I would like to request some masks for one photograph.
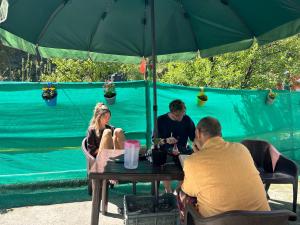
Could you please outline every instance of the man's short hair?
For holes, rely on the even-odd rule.
[[[187,108],[186,107],[183,101],[179,99],[175,99],[177,100],[172,100],[174,101],[170,102],[169,107],[170,112],[183,111]]]
[[[205,134],[211,136],[209,137],[222,136],[221,130],[221,126],[219,121],[216,119],[212,117],[205,117],[201,119],[197,125],[197,128],[200,132],[205,133]]]

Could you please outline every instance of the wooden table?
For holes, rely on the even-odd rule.
[[[105,214],[107,210],[107,181],[111,179],[123,181],[129,181],[154,182],[155,184],[154,192],[157,199],[159,192],[159,181],[166,180],[183,180],[183,172],[181,166],[173,163],[168,163],[161,167],[155,167],[148,161],[139,161],[138,169],[128,169],[124,168],[123,158],[124,150],[103,150],[98,156],[95,163],[91,168],[89,176],[92,180],[93,184],[92,207],[91,222],[92,225],[97,225],[99,221],[100,202],[102,199],[102,214]],[[102,185],[102,194],[99,193]]]

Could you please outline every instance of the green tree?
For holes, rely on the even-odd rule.
[[[158,80],[161,82],[178,84],[188,86],[207,86],[220,88],[259,89],[274,88],[277,83],[288,83],[290,79],[300,74],[300,34],[292,37],[262,46],[255,44],[249,49],[242,51],[229,53],[209,58],[198,58],[184,62],[173,62],[157,64]],[[103,81],[109,79],[111,74],[116,73],[120,73],[124,74],[126,79],[131,80],[138,80],[143,79],[143,75],[139,73],[139,65],[104,62],[94,62],[90,60],[83,61],[68,59],[45,59],[38,61],[35,56],[30,56],[23,53],[18,55],[22,56],[15,57],[17,50],[7,48],[0,45],[0,80],[40,81],[65,82],[85,82]],[[16,59],[19,58],[19,63],[13,63]]]
[[[160,77],[159,81],[168,83],[172,83],[181,85],[190,86],[208,86],[210,77],[211,63],[208,59],[204,59],[198,58],[196,59],[191,61],[185,62],[171,62],[164,65],[162,66],[166,68],[166,69],[164,74],[160,74],[161,79]]]
[[[138,65],[123,64],[119,63],[103,62],[94,62],[90,60],[86,60],[82,61],[83,60],[63,59],[52,59],[51,62],[55,67],[55,70],[50,72],[51,73],[46,72],[42,74],[41,81],[64,82],[87,82],[104,81],[110,79],[110,75],[114,73],[121,73],[125,74],[126,78],[130,80],[142,79],[141,75],[138,71]]]
[[[206,86],[224,88],[258,89],[274,88],[278,82],[286,82],[287,78],[284,71],[289,71],[292,77],[300,74],[300,36],[296,34],[296,36],[259,47],[256,43],[250,49],[242,51],[224,54],[207,59],[198,58],[192,61],[184,62],[174,62],[166,64],[165,67],[164,73],[160,75],[160,81],[162,82],[180,84],[188,86]]]

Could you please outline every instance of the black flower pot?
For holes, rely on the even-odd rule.
[[[154,166],[161,166],[165,164],[167,159],[167,153],[166,151],[155,148],[153,149],[152,150],[152,162]]]

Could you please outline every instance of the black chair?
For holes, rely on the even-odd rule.
[[[282,155],[280,155],[273,173],[272,162],[270,153],[270,149],[271,145],[268,142],[260,140],[243,140],[241,143],[247,147],[251,154],[256,166],[260,173],[261,178],[265,186],[266,191],[267,193],[271,184],[293,184],[293,210],[296,214],[297,206],[298,181],[298,168],[296,163]]]
[[[95,162],[96,159],[92,156],[89,153],[87,149],[87,140],[85,137],[82,142],[82,147],[81,147],[84,154],[86,158],[87,165],[87,169],[88,187],[88,194],[91,195],[92,195],[92,190],[93,190],[92,186],[92,182],[90,178],[89,180],[89,173],[90,169]],[[132,191],[133,189],[133,194],[136,194],[136,182],[132,182],[133,184]],[[112,184],[107,184],[111,187],[109,188],[113,188],[115,186]]]
[[[288,220],[296,216],[296,214],[288,210],[261,211],[244,211],[238,210],[234,211],[230,211],[217,215],[205,218],[201,216],[196,208],[190,204],[187,204],[185,212],[185,219],[184,224],[187,225],[288,225]]]

